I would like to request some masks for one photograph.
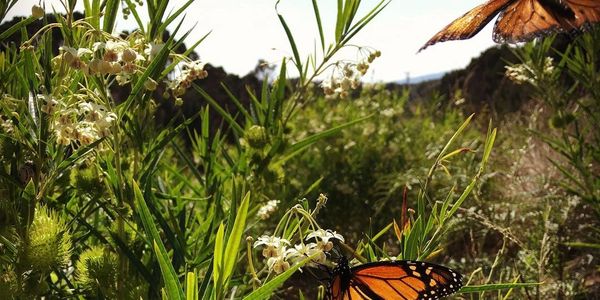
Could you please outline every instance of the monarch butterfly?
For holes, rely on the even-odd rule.
[[[494,27],[493,40],[498,43],[503,42],[513,43],[526,41],[545,33],[553,31],[557,32],[579,30],[591,24],[600,22],[600,1],[596,0],[491,0],[474,8],[448,25],[429,40],[419,51],[438,42],[453,40],[469,39],[477,33],[499,13],[499,16]]]
[[[326,298],[330,300],[393,299],[407,300],[428,299],[438,299],[458,291],[462,285],[462,276],[457,272],[446,267],[430,263],[417,261],[388,261],[369,263],[350,268],[346,258],[342,257],[332,273]]]

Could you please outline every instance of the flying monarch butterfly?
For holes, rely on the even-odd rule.
[[[448,25],[429,40],[419,51],[438,42],[453,40],[469,39],[477,33],[499,13],[499,16],[494,27],[493,38],[495,42],[506,42],[513,43],[526,41],[549,32],[556,32],[580,30],[594,23],[600,22],[600,1],[596,0],[491,0],[474,8]]]
[[[386,299],[412,300],[423,299],[438,299],[458,291],[462,285],[462,276],[457,272],[444,266],[418,261],[388,261],[369,263],[350,268],[346,258],[342,257],[332,273],[326,298],[330,300],[356,300],[369,299],[373,300]]]

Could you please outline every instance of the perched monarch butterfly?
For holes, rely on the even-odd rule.
[[[346,258],[342,257],[332,273],[326,298],[330,300],[393,299],[406,300],[429,299],[437,299],[455,292],[462,287],[462,276],[457,272],[444,266],[418,261],[388,261],[369,263],[350,268]]]
[[[500,14],[494,26],[493,38],[495,42],[507,42],[512,43],[526,41],[545,33],[553,31],[557,32],[579,30],[594,23],[600,22],[600,1],[596,0],[490,0],[485,3],[474,8],[448,25],[429,40],[419,51],[438,42],[453,40],[469,39],[477,33],[498,14]]]

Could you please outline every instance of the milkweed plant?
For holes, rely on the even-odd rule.
[[[385,245],[377,246],[378,239],[389,232],[397,236],[397,259],[424,259],[441,250],[440,241],[448,222],[468,196],[484,170],[496,135],[491,126],[480,153],[481,165],[468,186],[459,194],[450,193],[445,200],[432,199],[427,189],[435,171],[462,152],[451,147],[472,118],[468,118],[438,155],[420,192],[413,215],[404,215],[400,224],[390,219],[389,225],[351,248],[343,233],[319,226],[318,212],[326,209],[327,197],[320,194],[312,207],[307,199],[318,189],[318,177],[295,199],[281,199],[286,191],[286,164],[317,142],[370,119],[369,115],[291,140],[290,125],[303,106],[320,99],[319,92],[330,101],[346,101],[381,52],[376,49],[349,44],[353,37],[360,32],[391,2],[384,0],[366,6],[359,0],[338,0],[331,33],[322,27],[324,16],[316,0],[307,2],[314,13],[317,38],[315,53],[304,55],[296,44],[292,27],[284,16],[285,2],[276,1],[276,13],[291,49],[291,56],[283,58],[273,78],[265,78],[259,91],[247,90],[250,104],[242,103],[225,84],[221,86],[239,112],[234,115],[197,83],[212,75],[204,68],[206,61],[189,58],[208,34],[197,40],[181,26],[192,0],[174,3],[164,0],[83,0],[84,15],[75,12],[77,0],[60,0],[65,14],[51,13],[48,7],[34,5],[30,16],[22,18],[0,34],[0,98],[0,262],[0,298],[64,298],[81,297],[127,299],[153,298],[178,299],[268,299],[295,272],[306,267],[334,264],[331,252],[343,244],[362,262],[390,258]],[[157,123],[155,113],[163,107],[183,105],[183,95],[194,92],[207,105],[177,124],[178,115],[165,126]],[[115,23],[121,15],[134,18],[137,28],[131,32],[117,33]],[[0,3],[0,21],[5,17],[18,0]],[[339,57],[341,49],[355,49],[357,60]],[[511,287],[507,285],[498,287],[472,287],[468,292]],[[217,115],[225,122],[220,127],[210,120]],[[33,23],[40,25],[35,33],[28,30]],[[198,124],[198,130],[190,130],[190,124]]]

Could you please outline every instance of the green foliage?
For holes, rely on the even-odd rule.
[[[405,185],[409,188],[409,204],[416,208],[416,199],[423,180],[427,177],[433,158],[441,153],[442,146],[465,119],[459,110],[448,110],[441,119],[422,112],[425,108],[423,104],[408,104],[408,92],[391,92],[380,86],[365,86],[358,98],[349,102],[323,99],[303,108],[303,113],[289,124],[295,135],[294,139],[302,139],[306,136],[349,120],[365,118],[360,125],[349,128],[337,135],[328,137],[285,166],[288,172],[297,175],[289,179],[290,185],[298,188],[291,191],[291,196],[299,194],[303,187],[320,178],[319,189],[326,192],[331,200],[323,215],[323,221],[330,226],[341,226],[347,218],[354,220],[351,224],[344,224],[344,228],[356,237],[369,226],[382,227],[400,215],[400,202]],[[481,146],[480,133],[473,128],[468,128],[463,139],[457,147],[461,152],[454,156],[445,158],[439,164],[440,169],[433,174],[432,192],[442,197],[448,193],[454,183],[460,186],[467,185],[468,172],[472,172],[476,166],[468,152]],[[367,214],[371,219],[362,217]]]
[[[555,65],[551,57],[556,55],[551,50],[553,39],[547,39],[539,44],[529,44],[517,52],[524,66],[528,68],[530,78],[528,82],[533,86],[536,92],[535,97],[546,103],[550,107],[552,115],[549,121],[549,131],[540,130],[535,132],[563,159],[549,158],[553,165],[557,167],[564,176],[561,186],[572,194],[577,196],[592,206],[600,217],[600,174],[594,166],[600,165],[600,157],[597,152],[600,147],[600,134],[597,129],[597,122],[600,118],[600,89],[597,84],[600,43],[596,40],[600,34],[599,30],[594,30],[590,33],[579,37],[565,52],[558,55],[559,60]]]
[[[28,24],[38,19],[41,8],[0,34],[0,42],[16,34],[21,37],[21,45],[7,44],[0,57],[0,298],[14,298],[207,299],[265,299],[273,295],[290,296],[281,286],[294,281],[299,269],[314,270],[316,266],[334,266],[333,243],[357,258],[356,263],[392,258],[430,260],[442,255],[449,265],[460,265],[450,236],[471,230],[465,205],[477,205],[498,199],[487,167],[491,156],[510,157],[503,151],[492,152],[497,130],[471,124],[476,119],[451,106],[440,111],[439,99],[411,99],[410,90],[390,91],[382,86],[360,85],[360,79],[380,52],[372,48],[353,45],[349,42],[391,2],[384,0],[365,5],[359,0],[337,0],[337,10],[330,16],[323,14],[316,0],[306,3],[314,13],[318,45],[313,54],[300,53],[293,35],[295,28],[279,11],[286,3],[277,1],[276,12],[293,55],[282,59],[274,78],[266,77],[259,91],[247,88],[248,104],[223,83],[221,87],[233,106],[224,104],[194,83],[208,75],[201,62],[187,58],[206,36],[196,41],[182,54],[176,51],[190,40],[191,31],[182,32],[183,14],[193,1],[186,0],[168,15],[169,1],[84,0],[85,19],[74,19],[75,0],[63,2],[68,14],[42,18],[39,32],[28,32]],[[598,117],[597,64],[598,40],[587,35],[561,56],[561,62],[549,72],[545,58],[548,44],[526,46],[520,56],[532,64],[533,86],[554,110],[549,131],[538,132],[562,158],[551,161],[562,173],[562,188],[598,209],[598,135],[593,126]],[[537,287],[544,278],[532,276],[531,266],[521,283],[514,267],[504,261],[505,244],[496,255],[486,255],[479,264],[491,267],[485,273],[473,266],[465,266],[471,281],[464,291],[482,298],[494,290],[501,299],[526,288]],[[537,222],[549,225],[529,236],[540,252],[521,251],[521,261],[542,271],[551,257],[553,222],[557,210],[549,205]],[[156,122],[157,112],[179,105],[186,91],[196,91],[206,105],[187,120],[178,113],[163,126]],[[114,30],[120,8],[140,26],[128,35],[116,36]],[[341,49],[356,49],[358,60],[333,61]],[[300,291],[301,298],[318,290],[322,298],[324,289],[316,284]],[[0,4],[0,20],[15,2]],[[596,241],[567,244],[594,249]],[[220,114],[224,123],[216,127],[212,113]],[[61,49],[53,49],[57,33],[61,38]],[[148,20],[142,19],[141,8],[146,10]],[[199,124],[198,131],[191,130],[191,123]],[[188,133],[188,144],[180,137]],[[168,36],[165,28],[175,28]]]
[[[95,245],[94,247],[84,251],[80,255],[76,265],[77,275],[77,280],[87,294],[93,297],[103,297],[112,298],[116,297],[116,286],[118,267],[118,260],[116,254],[107,249]]]

